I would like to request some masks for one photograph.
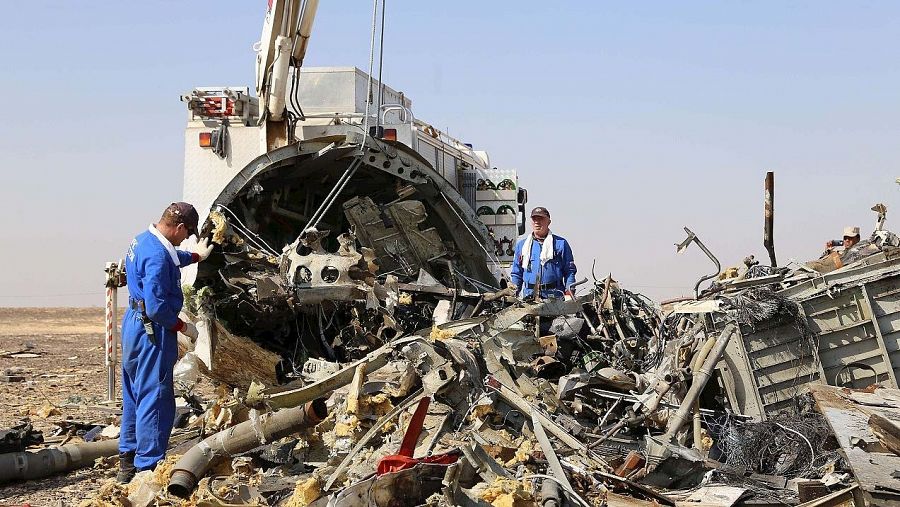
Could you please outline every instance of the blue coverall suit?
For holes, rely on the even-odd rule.
[[[553,257],[544,264],[541,279],[541,297],[546,298],[551,296],[563,297],[565,291],[575,284],[576,268],[571,248],[564,238],[551,234],[553,243]],[[522,237],[516,243],[513,263],[511,269],[511,280],[523,298],[533,294],[538,273],[541,271],[540,256],[543,243],[535,238],[532,242],[532,248],[529,266],[523,266],[522,249],[527,237]],[[550,240],[549,236],[544,241]]]
[[[134,238],[127,253],[126,260],[127,285],[130,293],[129,304],[122,322],[122,385],[123,407],[119,445],[120,453],[135,452],[134,464],[138,470],[151,469],[164,458],[174,422],[175,408],[173,377],[173,368],[177,358],[177,333],[173,330],[179,323],[178,315],[183,305],[180,268],[192,263],[191,252],[173,250],[179,261],[177,265],[161,240],[148,230]],[[135,308],[137,301],[143,301],[147,316],[151,319],[155,340],[154,344],[145,330],[141,311]]]

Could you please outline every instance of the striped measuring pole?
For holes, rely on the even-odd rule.
[[[107,371],[107,401],[112,402],[116,401],[117,345],[117,288],[118,266],[114,263],[107,263],[106,306],[105,319],[106,323],[105,344],[105,364]]]

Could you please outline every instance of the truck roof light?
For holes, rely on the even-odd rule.
[[[382,139],[392,141],[397,141],[397,129],[384,129]]]
[[[201,147],[208,148],[212,147],[213,143],[212,136],[212,132],[199,132],[199,146]]]

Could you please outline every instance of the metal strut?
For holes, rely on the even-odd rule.
[[[324,215],[333,204],[340,193],[346,186],[348,182],[356,172],[362,160],[362,156],[356,156],[334,186],[320,206],[309,220],[305,227],[301,230],[301,237],[311,227],[316,227],[319,223]],[[363,144],[365,146],[365,137]]]
[[[683,242],[674,245],[677,247],[677,253],[681,253],[693,242],[697,244],[699,248],[703,251],[716,266],[716,272],[712,274],[701,277],[694,286],[695,298],[699,298],[699,286],[705,281],[718,276],[721,272],[721,266],[719,261],[690,229],[684,226],[684,229],[688,236]]]

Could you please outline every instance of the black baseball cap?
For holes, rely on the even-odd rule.
[[[186,202],[174,202],[166,209],[178,218],[178,222],[184,224],[191,235],[197,235],[198,229],[199,216],[194,206]]]
[[[530,217],[539,216],[545,217],[549,219],[550,218],[550,214],[548,210],[544,207],[535,207],[531,212]]]

